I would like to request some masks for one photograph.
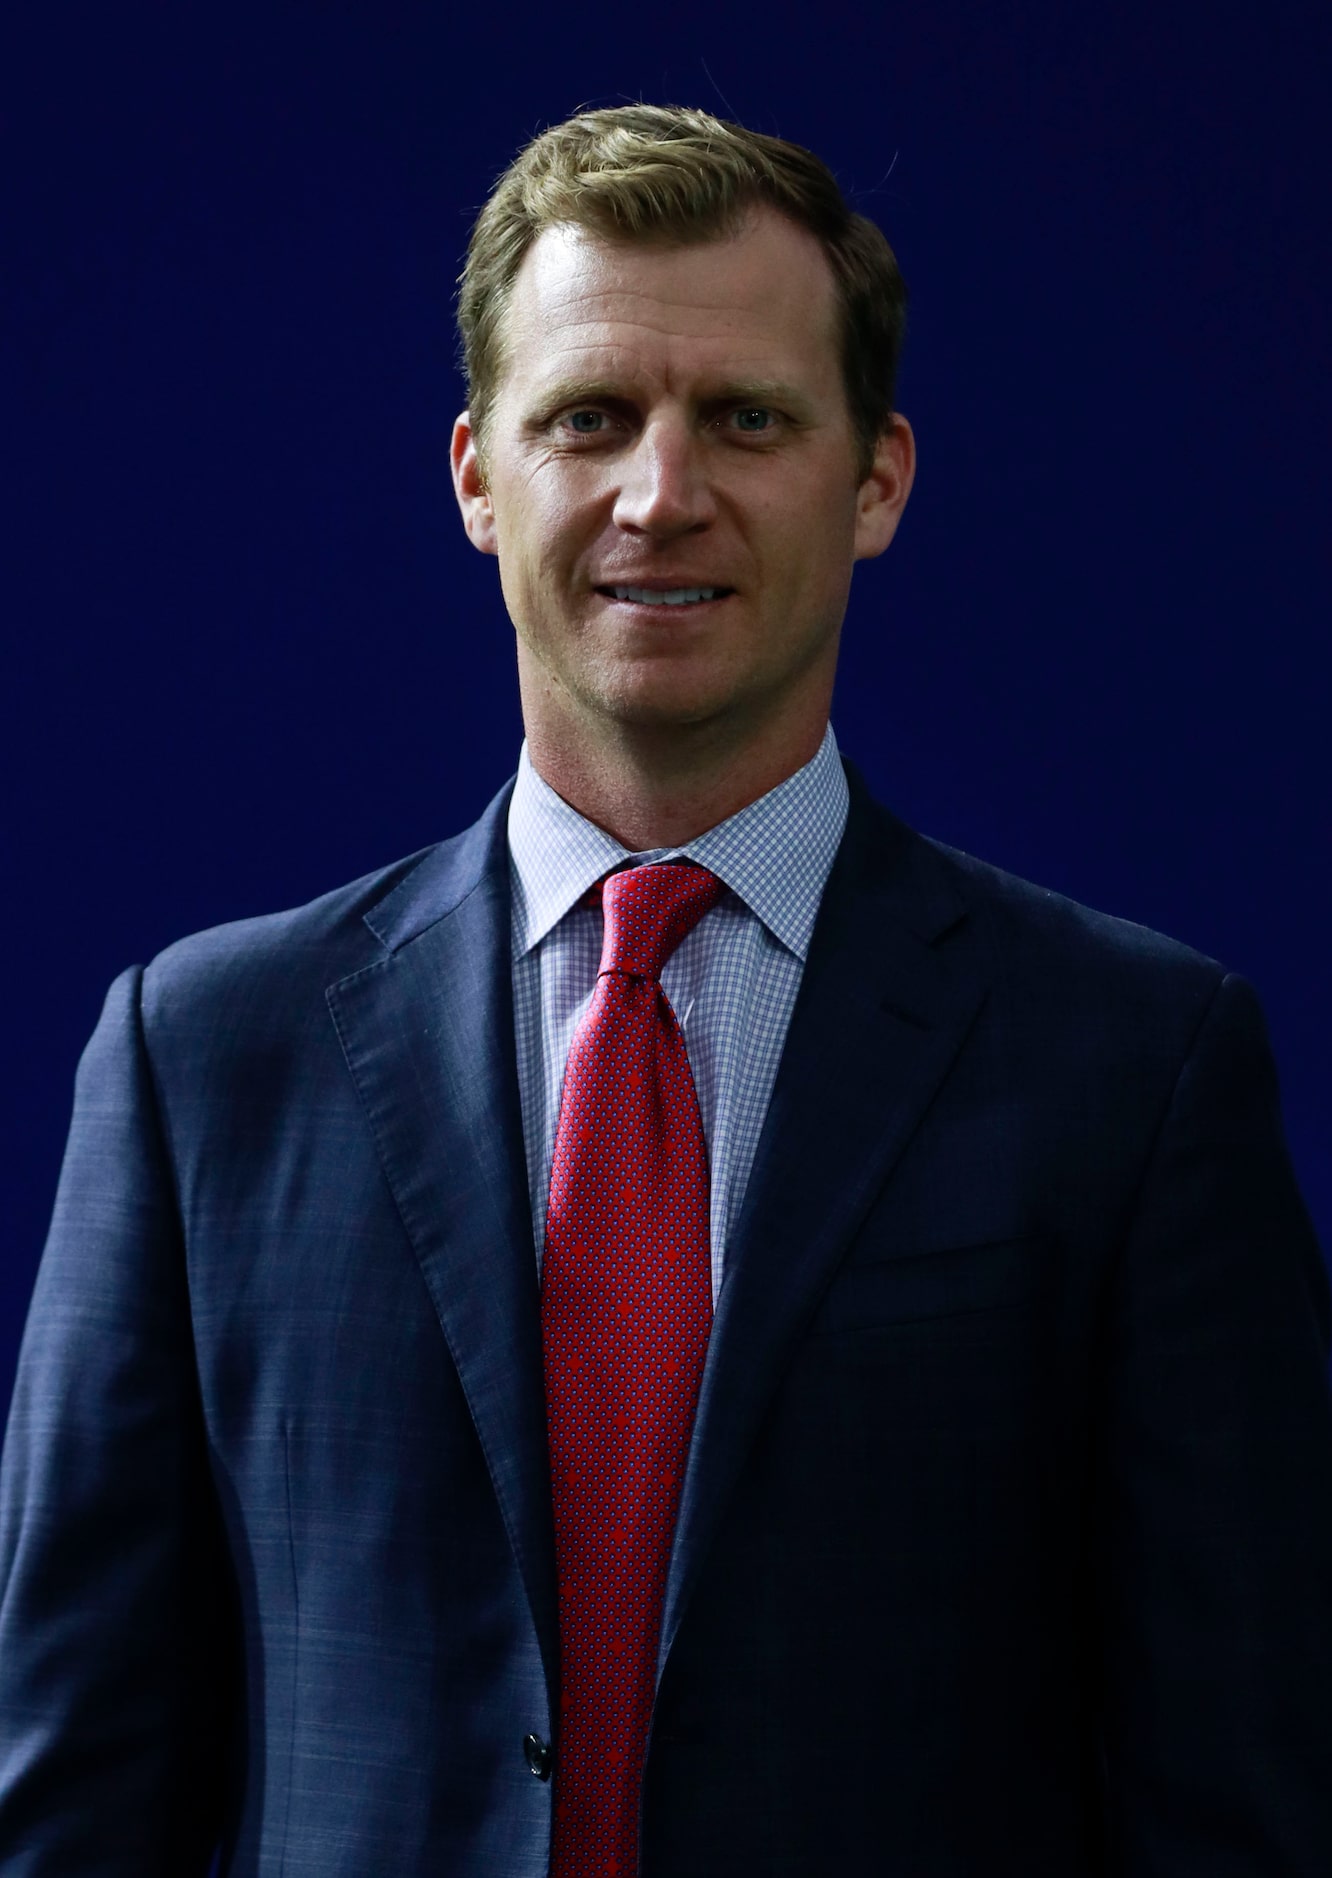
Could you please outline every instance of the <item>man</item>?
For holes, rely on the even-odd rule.
[[[634,106],[580,116],[538,137],[500,181],[474,230],[460,304],[471,399],[454,432],[454,485],[471,542],[495,557],[515,632],[526,741],[518,771],[473,829],[294,912],[197,935],[117,980],[81,1067],[70,1145],[29,1322],[5,1453],[0,1551],[0,1867],[12,1874],[202,1873],[219,1837],[227,1873],[820,1878],[854,1874],[1326,1876],[1332,1857],[1332,1428],[1329,1283],[1283,1149],[1273,1067],[1253,992],[1210,960],[924,840],[869,798],[827,724],[852,565],[889,547],[912,485],[914,440],[891,400],[904,299],[890,250],[809,153],[693,112]]]

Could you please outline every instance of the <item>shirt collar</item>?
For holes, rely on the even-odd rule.
[[[513,891],[513,957],[520,958],[542,941],[599,878],[627,861],[643,864],[675,858],[691,859],[716,874],[788,949],[804,960],[826,880],[846,823],[849,791],[830,723],[815,756],[797,772],[744,809],[682,846],[632,853],[570,806],[535,772],[524,741],[507,817]]]

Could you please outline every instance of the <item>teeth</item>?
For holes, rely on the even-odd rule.
[[[714,587],[693,588],[661,591],[629,586],[615,586],[612,590],[616,599],[652,605],[680,605],[717,597],[722,590]]]

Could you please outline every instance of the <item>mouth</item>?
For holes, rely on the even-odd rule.
[[[617,605],[642,610],[650,610],[664,615],[668,613],[693,612],[716,604],[731,596],[735,590],[725,586],[685,586],[669,588],[622,584],[599,585],[595,591]]]

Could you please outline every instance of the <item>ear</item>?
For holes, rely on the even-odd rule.
[[[916,464],[914,435],[905,417],[895,414],[880,435],[872,468],[857,492],[854,543],[854,560],[873,558],[883,553],[892,541],[913,484]]]
[[[457,418],[453,429],[450,455],[453,483],[465,530],[472,544],[483,553],[498,555],[498,548],[493,506],[478,457],[469,412],[465,410]]]

